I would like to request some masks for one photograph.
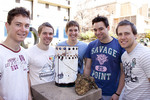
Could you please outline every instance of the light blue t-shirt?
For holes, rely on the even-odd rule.
[[[79,47],[78,48],[78,73],[84,74],[83,73],[83,63],[84,55],[86,51],[87,47],[87,44],[81,41],[78,41],[78,42],[75,46]],[[58,43],[57,47],[58,46],[71,46],[67,44],[67,41],[65,41]]]

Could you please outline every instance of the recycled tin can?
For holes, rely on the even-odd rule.
[[[74,83],[77,77],[78,69],[78,47],[76,46],[56,46],[56,50],[55,65],[56,76],[55,79],[55,83],[57,86],[68,87],[74,86]]]

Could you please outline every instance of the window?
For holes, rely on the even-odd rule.
[[[62,10],[61,9],[60,5],[59,7],[58,5],[58,11]]]
[[[150,19],[150,7],[148,10],[148,16]]]
[[[20,3],[20,0],[15,0],[16,3]]]
[[[150,18],[150,13],[148,13],[148,17]]]
[[[70,5],[70,1],[68,1],[68,5]]]
[[[70,5],[70,0],[65,0],[69,3],[67,4]]]
[[[45,8],[49,8],[49,4],[45,4]]]
[[[33,1],[31,1],[31,20],[33,20]]]

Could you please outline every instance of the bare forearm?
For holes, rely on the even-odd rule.
[[[92,63],[91,59],[88,58],[87,57],[85,66],[84,71],[84,75],[89,76],[90,76],[91,68],[91,61]]]
[[[90,76],[91,69],[85,67],[84,71],[84,75],[89,76]]]
[[[125,75],[123,70],[123,66],[122,63],[120,64],[121,68],[120,66],[121,70],[120,73],[121,71],[120,76],[118,88],[116,92],[116,93],[121,94],[121,92],[124,86]]]
[[[119,97],[121,93],[124,86],[124,78],[125,76],[123,72],[121,70],[121,73],[119,83],[118,88],[116,92],[116,93],[113,94],[111,98],[111,100],[119,100]]]
[[[120,77],[118,88],[116,92],[116,93],[121,94],[121,92],[124,86],[124,80],[125,76],[123,72]]]

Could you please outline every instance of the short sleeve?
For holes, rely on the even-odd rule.
[[[85,58],[90,58],[91,60],[91,44],[90,42],[86,50],[85,54]]]
[[[28,64],[29,67],[31,60],[30,54],[30,50],[26,50],[26,53]]]
[[[121,50],[120,54],[121,53],[120,58],[120,60],[121,58],[120,63],[122,63],[122,56],[125,51],[125,49],[121,47],[120,52]]]
[[[140,59],[139,62],[140,60],[140,65],[144,71],[147,77],[150,78],[150,50],[146,50],[148,51],[142,53],[142,55],[140,55]]]

